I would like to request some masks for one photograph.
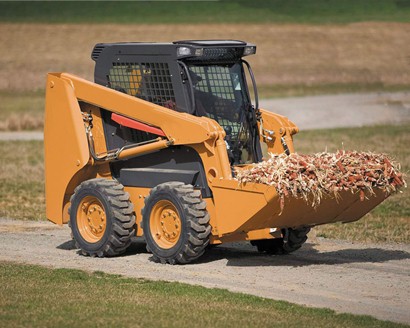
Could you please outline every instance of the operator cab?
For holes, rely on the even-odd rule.
[[[95,82],[100,84],[170,109],[191,114],[197,116],[205,116],[215,120],[224,128],[226,135],[225,140],[231,165],[243,164],[257,162],[262,159],[257,123],[257,94],[252,72],[249,65],[242,57],[256,53],[256,46],[242,41],[230,40],[207,40],[205,41],[178,41],[171,43],[129,43],[97,44],[92,53],[92,59],[96,61],[95,72]],[[246,70],[252,78],[256,107],[252,105],[246,80]],[[132,142],[139,142],[152,137],[143,133],[134,133]],[[124,142],[115,137],[110,148],[119,147],[118,143]],[[105,123],[112,124],[109,117],[104,117]]]

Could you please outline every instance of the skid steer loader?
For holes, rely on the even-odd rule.
[[[300,199],[286,199],[287,203],[282,212],[278,194],[274,187],[255,183],[240,184],[233,179],[233,168],[261,161],[267,153],[294,153],[292,135],[298,132],[297,126],[284,117],[259,108],[257,91],[251,67],[243,58],[256,53],[256,46],[242,41],[209,40],[204,41],[179,41],[171,43],[121,43],[97,44],[90,55],[95,62],[95,84],[68,73],[49,73],[47,77],[45,131],[46,209],[47,218],[57,224],[69,223],[77,246],[84,255],[103,257],[117,255],[125,251],[134,236],[143,236],[154,260],[163,263],[188,263],[200,257],[209,245],[238,241],[250,241],[259,251],[274,254],[286,254],[296,250],[306,241],[310,227],[331,222],[348,222],[357,220],[385,199],[383,191],[376,191],[376,196],[362,202],[349,191],[341,192],[339,200],[323,199],[321,205],[315,209]],[[252,88],[248,89],[246,77],[250,78]]]

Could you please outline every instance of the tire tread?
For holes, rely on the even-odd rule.
[[[74,238],[76,247],[80,249],[79,253],[86,256],[97,257],[109,257],[116,256],[124,252],[131,243],[131,237],[135,235],[135,217],[133,204],[131,202],[128,193],[124,191],[123,185],[116,181],[102,178],[95,178],[97,179],[86,180],[76,187],[73,194],[70,199],[71,205],[80,191],[85,188],[97,189],[105,197],[111,208],[107,209],[106,210],[108,216],[110,211],[112,215],[112,225],[111,234],[107,239],[106,243],[102,246],[102,250],[92,251],[81,247],[80,243]],[[71,217],[71,207],[70,205],[68,212]],[[73,229],[71,222],[70,222],[69,226]]]
[[[194,189],[193,185],[188,185],[181,182],[167,182],[154,187],[151,191],[149,196],[145,200],[145,205],[142,211],[143,220],[146,226],[149,219],[147,211],[147,205],[151,196],[161,192],[173,193],[179,200],[184,212],[187,222],[188,232],[184,243],[177,253],[169,257],[163,257],[155,253],[155,247],[148,244],[152,241],[147,240],[147,250],[152,253],[154,261],[161,263],[178,264],[185,264],[193,261],[200,257],[204,252],[206,247],[209,243],[209,238],[211,231],[211,227],[209,223],[210,219],[208,212],[206,210],[206,202],[201,197],[201,192]]]

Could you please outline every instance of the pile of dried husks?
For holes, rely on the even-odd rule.
[[[253,165],[244,169],[237,169],[235,178],[239,183],[254,182],[274,186],[280,196],[282,210],[284,205],[284,198],[290,196],[303,199],[314,207],[318,206],[323,196],[328,195],[338,198],[338,192],[345,190],[357,193],[362,201],[368,196],[374,194],[373,188],[381,188],[387,195],[406,185],[398,163],[393,162],[387,155],[367,152],[357,152],[339,151],[335,153],[319,153],[311,155],[303,155],[295,153],[288,155],[284,154],[276,155],[271,154],[271,159]]]

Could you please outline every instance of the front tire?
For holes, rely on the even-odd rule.
[[[129,199],[129,194],[123,190],[125,188],[117,181],[98,178],[85,181],[78,186],[70,199],[71,205],[69,209],[70,219],[70,223],[73,238],[82,255],[103,257],[114,256],[118,255],[124,252],[131,242],[131,237],[135,235],[135,217],[132,204]]]
[[[145,200],[145,205],[142,211],[144,236],[147,244],[147,250],[153,254],[153,259],[157,262],[173,264],[183,264],[191,262],[200,257],[209,243],[209,237],[211,230],[209,223],[210,218],[206,210],[206,203],[202,200],[200,191],[194,189],[192,185],[186,185],[180,182],[168,182],[159,185],[152,189],[149,196]]]

